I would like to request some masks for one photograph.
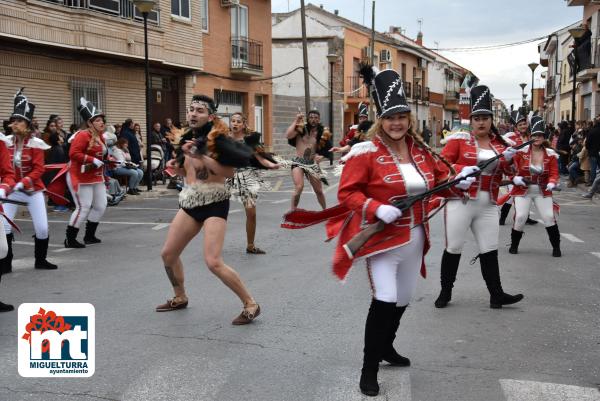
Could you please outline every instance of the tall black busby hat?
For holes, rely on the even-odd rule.
[[[546,126],[545,122],[541,116],[533,116],[531,120],[531,134],[532,136],[537,135],[545,135],[545,130]]]
[[[368,116],[368,105],[362,102],[358,104],[358,116]]]
[[[35,105],[29,102],[26,96],[22,93],[25,88],[21,88],[14,96],[14,108],[13,113],[11,117],[23,118],[29,122],[31,122],[34,114]]]
[[[492,98],[490,90],[487,86],[481,85],[471,88],[470,93],[471,116],[480,115],[493,115],[492,108]]]
[[[512,124],[517,125],[520,121],[528,119],[524,109],[521,107],[516,110],[511,111],[511,120]]]
[[[80,97],[80,105],[78,108],[79,113],[84,121],[89,121],[94,118],[100,116],[105,116],[105,114],[90,102],[83,97]]]
[[[365,84],[370,85],[372,94],[374,99],[378,117],[380,118],[397,113],[410,112],[411,110],[407,103],[402,80],[398,73],[394,70],[388,69],[379,72],[370,65],[361,65],[360,73],[363,77]]]

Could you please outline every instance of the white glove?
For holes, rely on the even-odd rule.
[[[546,187],[546,191],[552,191],[555,187],[556,189],[556,184],[552,183],[548,183]]]
[[[23,190],[24,188],[24,184],[22,182],[18,182],[14,187],[14,191],[16,191]]]
[[[393,222],[402,216],[402,211],[394,206],[388,205],[382,205],[377,208],[375,213],[377,218],[388,224]]]
[[[104,163],[100,160],[96,158],[94,158],[92,162],[96,168],[100,168],[104,166]]]
[[[457,174],[455,178],[464,178],[473,173],[480,171],[479,167],[475,166],[467,166],[463,168],[460,173]]]
[[[472,184],[472,183],[476,181],[476,178],[474,177],[468,177],[466,178],[455,185],[455,187],[464,191],[468,190]]]
[[[6,197],[6,191],[4,189],[0,189],[0,198],[1,198],[5,199]]]
[[[527,185],[524,180],[522,176],[515,176],[512,181],[513,181],[514,185],[526,187]]]
[[[503,151],[502,154],[504,157],[506,161],[511,161],[513,157],[517,152],[518,151],[511,147],[509,147]]]

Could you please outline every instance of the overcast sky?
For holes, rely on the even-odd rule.
[[[393,25],[402,27],[408,37],[415,38],[419,28],[418,19],[422,19],[422,29],[424,36],[424,45],[431,48],[451,48],[512,43],[547,35],[554,31],[581,20],[583,15],[583,7],[567,7],[565,0],[505,0],[501,1],[481,0],[376,0],[376,31],[385,32]],[[531,91],[531,71],[527,64],[540,61],[536,43],[511,47],[507,49],[481,52],[440,52],[444,56],[473,71],[480,79],[480,83],[490,87],[495,96],[503,100],[507,105],[520,103],[521,89],[517,84],[527,82],[526,93]],[[316,5],[322,4],[330,13],[337,8],[341,16],[362,24],[370,25],[372,0],[318,0],[311,2]],[[300,7],[300,0],[272,0],[272,12],[286,12]],[[544,84],[539,75],[546,69],[538,66],[535,76],[535,88]]]

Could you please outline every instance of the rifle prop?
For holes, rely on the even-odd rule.
[[[22,206],[27,206],[28,204],[27,202],[19,201],[6,198],[0,198],[0,203],[7,203],[14,204]]]
[[[452,187],[468,177],[475,177],[481,174],[486,167],[503,157],[502,152],[494,157],[477,164],[480,170],[459,178],[448,181],[420,194],[410,196],[393,202],[392,205],[403,211],[409,208],[416,202],[434,194]],[[357,253],[368,240],[374,235],[384,229],[385,225],[384,221],[378,220],[377,222],[369,225],[362,230],[346,243],[343,247],[350,258],[354,258]],[[532,143],[533,139],[520,145],[513,147],[513,149],[518,150]]]

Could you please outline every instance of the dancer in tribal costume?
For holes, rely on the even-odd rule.
[[[199,232],[204,228],[204,257],[207,268],[239,297],[243,304],[243,311],[232,321],[232,325],[242,325],[250,323],[261,313],[260,307],[251,295],[236,271],[224,263],[222,253],[228,213],[230,193],[225,186],[225,179],[233,176],[235,168],[245,167],[249,164],[252,152],[247,146],[237,143],[228,137],[229,127],[216,116],[216,105],[212,99],[203,95],[194,95],[188,108],[187,119],[190,129],[183,137],[184,142],[181,147],[181,156],[168,162],[168,167],[185,178],[185,185],[179,196],[180,208],[171,224],[161,254],[165,270],[175,293],[174,297],[155,308],[158,313],[186,308],[188,304],[188,298],[184,286],[184,271],[180,256],[184,249]],[[212,129],[206,136],[203,129],[209,122]],[[194,138],[190,142],[184,138]]]
[[[260,141],[260,133],[256,132],[249,132],[247,125],[247,121],[244,115],[240,113],[234,113],[230,119],[231,136],[237,141],[245,144],[254,150],[253,159],[257,162],[258,166],[252,166],[236,169],[233,177],[226,180],[226,185],[235,200],[241,202],[244,207],[246,215],[246,227],[247,243],[246,252],[250,254],[265,254],[265,251],[255,246],[256,222],[256,205],[260,191],[270,189],[269,183],[263,180],[259,169],[275,169],[280,167],[272,158],[265,154]]]
[[[296,120],[291,124],[286,133],[288,143],[296,148],[296,155],[292,160],[292,177],[295,187],[291,205],[292,209],[297,208],[304,186],[304,175],[308,179],[317,197],[318,202],[324,210],[326,206],[325,196],[323,192],[322,183],[328,185],[326,178],[319,165],[319,162],[326,158],[331,158],[332,135],[328,129],[320,124],[320,113],[316,110],[311,110],[308,114],[308,122],[304,123],[304,116],[301,112],[296,116]]]
[[[512,179],[514,185],[510,194],[514,197],[515,219],[511,234],[511,245],[509,250],[510,254],[517,254],[520,241],[523,235],[523,230],[526,220],[529,216],[530,203],[534,203],[544,222],[553,250],[552,256],[561,257],[560,242],[560,235],[554,212],[555,208],[553,203],[552,190],[556,188],[560,181],[558,166],[558,154],[550,148],[550,144],[544,139],[545,131],[545,122],[540,116],[533,116],[531,123],[531,136],[536,140],[532,144],[516,153],[514,160],[515,175]]]
[[[35,232],[34,241],[35,269],[56,270],[58,266],[46,260],[49,242],[48,220],[47,216],[44,193],[45,187],[41,178],[45,171],[44,164],[44,151],[50,148],[45,142],[32,136],[31,123],[33,117],[35,106],[28,101],[21,89],[15,96],[14,112],[11,117],[10,127],[13,134],[4,138],[7,147],[11,158],[11,163],[15,173],[16,183],[8,198],[12,200],[26,202],[28,210],[31,216]],[[12,244],[14,238],[11,224],[4,220],[4,227],[8,242],[8,254],[2,264],[6,272],[11,272],[13,259]],[[18,205],[14,204],[3,205],[7,217],[12,220],[17,213]]]

